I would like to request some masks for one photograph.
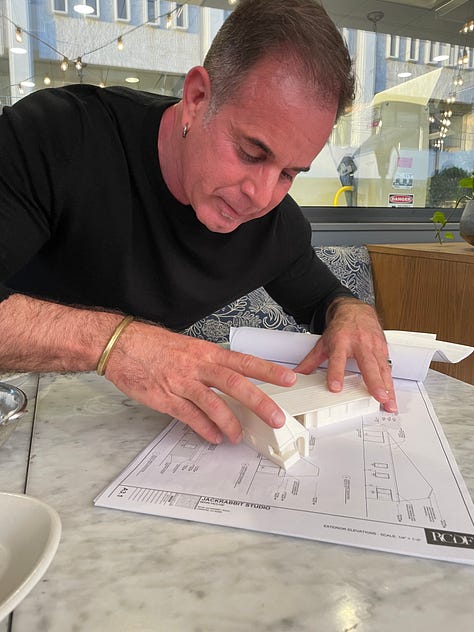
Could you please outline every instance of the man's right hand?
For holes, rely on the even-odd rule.
[[[174,333],[159,327],[134,321],[125,329],[110,356],[105,374],[119,389],[133,399],[159,411],[167,413],[185,423],[210,443],[220,443],[225,435],[232,443],[240,442],[242,435],[240,423],[222,399],[213,389],[217,389],[237,399],[272,427],[282,427],[285,419],[283,412],[271,398],[266,395],[247,378],[251,378],[284,386],[293,385],[297,375],[291,370],[253,356],[227,350],[215,344]]]

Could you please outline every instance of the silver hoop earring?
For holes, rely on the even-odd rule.
[[[186,123],[183,128],[182,133],[182,137],[185,138],[186,138],[187,135],[189,130],[189,125],[190,124]]]

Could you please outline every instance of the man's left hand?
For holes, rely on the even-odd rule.
[[[386,340],[375,310],[370,306],[356,299],[342,298],[335,300],[328,309],[327,327],[313,349],[296,368],[295,372],[310,373],[328,359],[327,380],[329,391],[338,392],[342,390],[347,358],[354,358],[357,362],[366,385],[371,395],[381,403],[387,412],[397,412],[397,407]]]

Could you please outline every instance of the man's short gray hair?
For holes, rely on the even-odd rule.
[[[238,6],[226,20],[215,37],[203,63],[211,79],[211,109],[213,113],[235,94],[254,65],[266,57],[272,57],[287,62],[292,60],[295,76],[312,89],[322,106],[337,104],[338,117],[350,105],[354,97],[354,78],[350,56],[345,43],[337,28],[324,9],[316,0],[241,0]]]

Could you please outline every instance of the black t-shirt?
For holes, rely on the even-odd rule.
[[[23,99],[12,107],[5,107],[0,118],[0,282],[0,300],[15,292],[71,305],[120,310],[179,331],[262,284],[273,298],[300,323],[312,323],[315,331],[323,330],[326,306],[337,296],[352,296],[316,256],[311,246],[311,228],[290,196],[266,216],[243,224],[229,234],[213,233],[198,221],[192,207],[178,203],[165,185],[160,170],[157,143],[161,115],[176,99],[123,88],[103,89],[86,85],[75,85],[64,88],[41,90]]]

